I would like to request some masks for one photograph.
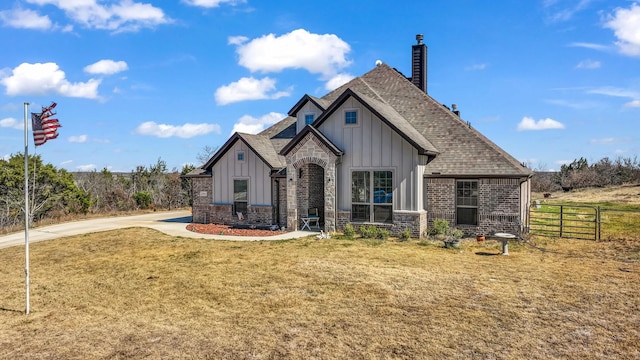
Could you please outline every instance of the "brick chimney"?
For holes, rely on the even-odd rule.
[[[422,90],[426,93],[427,91],[427,46],[422,43],[423,39],[423,35],[421,33],[416,35],[417,44],[412,46],[412,73],[411,82]]]

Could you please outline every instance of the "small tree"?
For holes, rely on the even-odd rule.
[[[147,209],[151,206],[152,200],[151,196],[148,192],[144,191],[140,191],[134,195],[134,198],[139,208],[143,209]]]

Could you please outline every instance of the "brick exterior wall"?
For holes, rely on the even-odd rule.
[[[213,186],[211,177],[198,177],[193,179],[193,197],[192,220],[195,223],[233,224],[238,222],[237,214],[233,213],[233,204],[212,204],[212,190]],[[274,207],[269,205],[263,206],[248,205],[248,209],[245,221],[249,223],[264,224],[272,224],[274,217]],[[282,192],[286,194],[286,187]]]
[[[518,179],[480,179],[478,188],[479,194],[478,212],[479,224],[477,231],[484,234],[490,234],[498,232],[518,233],[519,229],[520,195],[520,183]]]
[[[393,211],[393,223],[386,224],[384,223],[369,223],[351,222],[351,212],[347,210],[339,210],[338,213],[337,226],[337,230],[342,231],[349,222],[357,229],[362,225],[368,226],[372,225],[378,228],[382,228],[387,229],[392,236],[399,236],[405,229],[409,229],[411,233],[411,237],[417,239],[422,238],[425,236],[427,228],[427,211]]]
[[[519,179],[483,178],[478,179],[478,226],[456,225],[456,178],[427,178],[427,207],[429,212],[428,223],[428,229],[433,225],[433,220],[437,218],[447,220],[452,227],[456,226],[465,231],[465,235],[486,234],[491,234],[498,232],[518,233],[519,229],[520,191]]]
[[[455,224],[455,189],[456,183],[455,179],[449,178],[430,178],[426,180],[427,185],[425,190],[427,194],[427,207],[429,215],[427,228],[431,228],[433,224],[433,219],[445,219],[451,224]]]
[[[197,177],[192,179],[192,196],[193,200],[192,211],[192,221],[195,223],[210,223],[209,205],[212,203],[212,177]]]

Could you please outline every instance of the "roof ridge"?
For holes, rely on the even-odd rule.
[[[377,91],[373,88],[372,88],[370,84],[365,81],[364,79],[360,78],[360,79],[367,87],[377,98],[376,100],[378,100],[392,107]]]

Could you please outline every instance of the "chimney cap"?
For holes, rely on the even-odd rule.
[[[422,41],[424,38],[423,34],[417,34],[416,37],[417,43],[418,45],[422,44]]]

